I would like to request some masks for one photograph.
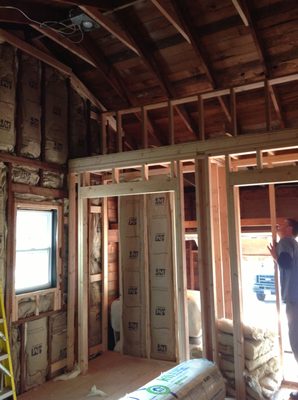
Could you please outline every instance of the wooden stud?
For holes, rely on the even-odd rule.
[[[258,169],[262,169],[263,167],[263,154],[261,150],[257,150],[256,153],[257,163],[257,167]]]
[[[7,263],[6,271],[1,271],[0,283],[3,287],[5,281],[6,288],[2,287],[2,291],[6,293],[5,300],[5,307],[7,322],[8,330],[10,327],[11,319],[13,307],[12,302],[12,290],[14,294],[15,288],[15,281],[14,277],[15,265],[15,251],[16,239],[15,235],[16,229],[15,230],[16,222],[16,210],[14,200],[14,194],[12,190],[12,164],[9,163],[7,166],[7,209],[8,213],[7,218],[7,224],[10,228],[7,234]],[[6,280],[4,277],[6,274]]]
[[[213,243],[216,243],[216,246],[213,246],[214,258],[215,274],[214,279],[216,288],[216,292],[215,294],[216,298],[217,318],[221,318],[225,316],[224,291],[223,276],[222,253],[221,221],[221,217],[220,212],[221,206],[219,196],[219,181],[218,170],[219,168],[217,164],[212,163],[210,167],[211,169],[210,186],[211,184],[211,217],[213,226],[217,228],[213,230]]]
[[[103,223],[102,230],[102,277],[103,275],[102,284],[102,343],[104,351],[106,351],[108,347],[108,230],[109,226],[108,215],[108,200],[106,197],[102,199],[102,225]]]
[[[281,293],[279,277],[279,273],[277,261],[273,260],[274,265],[275,285],[276,301],[276,305],[278,325],[278,333],[279,349],[281,365],[283,366],[284,362],[283,341],[281,323]],[[271,225],[272,239],[273,243],[276,243],[277,239],[277,235],[276,228],[277,224],[276,213],[276,201],[275,188],[274,184],[269,184],[269,196],[270,218]]]
[[[221,252],[223,268],[223,274],[224,296],[224,304],[225,318],[232,319],[232,298],[231,277],[229,251],[228,228],[227,203],[226,173],[225,169],[222,165],[218,168],[219,180],[219,184],[218,186],[220,202],[220,219],[221,223],[220,227],[221,233]]]
[[[175,144],[175,140],[174,123],[174,110],[172,104],[172,103],[169,99],[168,103],[168,107],[169,123],[169,144],[171,145]]]
[[[203,338],[205,341],[203,345],[203,352],[207,358],[216,361],[218,357],[216,330],[216,325],[215,321],[217,314],[215,298],[216,298],[215,290],[214,261],[213,221],[211,217],[211,187],[210,183],[211,175],[211,165],[209,157],[207,156],[202,159],[196,159],[196,192],[197,212],[199,245],[201,262],[199,261],[200,266],[199,270],[201,295],[202,309],[204,306],[204,334]]]
[[[87,237],[88,229],[87,206],[87,199],[81,197],[80,194],[82,187],[81,179],[79,179],[78,184],[78,359],[81,371],[84,375],[88,369],[88,314],[86,311],[88,308],[88,254]]]
[[[199,134],[199,139],[201,140],[205,140],[205,128],[204,109],[204,103],[203,99],[201,95],[199,95],[198,98],[198,116]]]
[[[239,189],[232,184],[230,180],[230,160],[227,156],[226,161],[227,196],[228,202],[228,220],[229,234],[230,256],[230,262],[232,278],[232,292],[233,314],[233,330],[234,352],[235,379],[236,391],[236,399],[246,399],[246,392],[244,378],[244,361],[245,363],[244,350],[243,325],[242,310],[243,305],[242,300],[241,275],[241,258],[240,235],[240,223],[239,200]]]
[[[180,161],[176,161],[177,175],[177,185],[174,193],[175,195],[175,199],[174,203],[175,207],[173,223],[173,229],[175,241],[174,250],[175,267],[177,287],[176,296],[177,294],[177,313],[176,317],[178,332],[178,336],[175,337],[177,342],[179,337],[178,348],[178,358],[179,362],[183,361],[189,358],[189,337],[188,324],[187,301],[187,280],[186,267],[185,244],[185,234],[183,220],[184,222],[184,193],[182,169],[183,165]]]

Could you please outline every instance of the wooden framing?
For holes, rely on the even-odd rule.
[[[242,186],[278,182],[290,182],[298,180],[298,167],[288,164],[297,160],[298,134],[297,129],[292,129],[256,135],[239,135],[227,138],[204,140],[197,142],[120,153],[73,160],[69,162],[70,171],[79,175],[90,171],[108,177],[108,184],[102,185],[85,186],[80,189],[80,201],[89,198],[142,194],[158,191],[170,191],[176,194],[176,205],[181,202],[181,176],[184,169],[195,171],[196,177],[197,227],[201,243],[199,253],[199,271],[200,281],[203,285],[201,292],[204,356],[216,360],[217,354],[216,323],[218,294],[220,297],[222,284],[227,288],[221,307],[220,315],[234,318],[234,343],[236,395],[237,398],[245,398],[243,333],[242,328],[242,296],[240,263],[241,253],[239,241],[240,235],[240,224],[238,187]],[[187,334],[185,327],[186,313],[184,316],[185,298],[183,285],[177,286],[177,304],[180,316],[177,326],[181,340],[179,359],[186,357],[187,345],[184,340]],[[213,249],[214,233],[213,225],[217,223],[218,218],[228,222],[228,227],[222,228],[218,236],[223,248],[216,256]],[[220,212],[215,216],[211,208],[219,205],[218,200],[214,199],[211,180],[221,190]],[[224,270],[231,268],[231,276],[225,272],[218,278],[214,264],[216,258],[226,265]],[[175,246],[182,246],[178,239],[183,237],[183,228],[177,225]],[[270,225],[269,218],[250,222],[252,224]],[[177,279],[184,279],[184,271],[176,269]],[[175,208],[175,218],[184,218],[180,210]],[[183,252],[177,251],[176,257],[184,262]],[[272,151],[288,150],[282,154],[272,155]],[[246,165],[256,166],[253,170],[242,170]],[[211,171],[217,168],[212,166],[213,161],[219,168],[217,173]],[[219,278],[221,283],[216,287],[215,283]],[[248,221],[242,220],[243,225],[247,225]],[[117,169],[117,180],[113,179]],[[138,177],[133,181],[124,181]],[[239,155],[246,156],[239,159]],[[146,167],[146,174],[142,173]],[[239,170],[236,169],[239,161]]]

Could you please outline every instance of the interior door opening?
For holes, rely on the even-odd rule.
[[[293,382],[298,383],[297,363],[295,359],[289,342],[288,331],[288,324],[286,314],[285,303],[281,303],[280,312],[280,316],[278,315],[277,304],[275,279],[274,262],[267,248],[272,241],[272,235],[269,227],[254,227],[253,231],[242,225],[241,240],[241,248],[242,252],[241,267],[242,284],[243,306],[243,319],[245,324],[266,328],[276,332],[278,334],[278,321],[280,318],[282,340],[283,368],[283,377],[284,381]]]

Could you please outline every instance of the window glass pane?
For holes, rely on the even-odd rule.
[[[49,259],[50,261],[50,253],[49,248],[48,250],[36,251],[24,251],[16,253],[16,260],[15,283],[15,287],[16,291],[21,291],[27,289],[33,289],[37,287],[40,288],[48,286],[50,281],[51,281]]]
[[[53,252],[55,249],[55,243],[53,243],[53,224],[54,212],[49,210],[21,210],[17,210],[16,231],[16,245],[15,280],[15,289],[17,293],[41,289],[52,286],[52,277],[54,257]]]
[[[52,212],[50,211],[19,210],[17,212],[17,221],[16,244],[16,250],[38,249],[47,248],[51,246],[52,238],[51,231],[52,233]]]

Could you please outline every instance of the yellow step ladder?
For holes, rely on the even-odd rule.
[[[11,358],[11,354],[9,340],[6,317],[5,314],[4,300],[2,291],[2,287],[0,285],[0,400],[12,398],[13,400],[17,399]]]

